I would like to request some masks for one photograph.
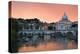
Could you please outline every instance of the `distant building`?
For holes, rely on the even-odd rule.
[[[64,15],[63,15],[61,20],[60,21],[56,23],[56,30],[61,30],[59,31],[64,30],[66,31],[71,29],[72,22],[69,20],[67,15],[66,14],[65,12]]]

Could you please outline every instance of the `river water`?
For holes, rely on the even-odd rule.
[[[57,41],[53,41],[55,40],[48,42],[44,42],[40,43],[37,47],[31,46],[26,46],[25,44],[20,47],[19,46],[18,52],[25,52],[38,51],[46,51],[50,50],[48,51],[53,50],[60,50],[73,49],[77,49],[78,48],[77,44],[74,40],[70,40],[64,39],[66,40],[61,39],[57,39]]]

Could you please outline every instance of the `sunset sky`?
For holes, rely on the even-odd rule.
[[[20,18],[29,19],[36,18],[40,19],[40,21],[51,23],[49,22],[56,22],[60,20],[64,14],[64,12],[65,12],[71,21],[76,21],[78,18],[78,6],[76,5],[72,5],[58,4],[44,3],[38,3],[26,2],[22,2],[15,1],[11,3],[13,4],[12,5],[11,8],[12,6],[11,13],[11,17]]]

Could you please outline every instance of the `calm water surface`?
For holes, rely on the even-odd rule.
[[[66,40],[60,39],[56,40],[58,41],[52,41],[44,43],[46,42],[44,42],[39,44],[37,47],[31,46],[22,45],[21,48],[20,46],[18,51],[21,52],[34,51],[43,51],[54,50],[58,50],[71,49],[77,49],[77,42],[76,44],[74,40],[68,40],[64,39]]]

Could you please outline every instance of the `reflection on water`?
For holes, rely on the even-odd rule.
[[[28,46],[24,45],[18,48],[20,49],[17,51],[21,52],[34,51],[42,51],[46,50],[44,51],[51,50],[57,50],[70,49],[76,49],[77,47],[77,43],[74,42],[76,41],[70,40],[59,40],[59,39],[56,41],[52,41],[45,43],[46,42],[41,43],[36,47],[32,46]]]

